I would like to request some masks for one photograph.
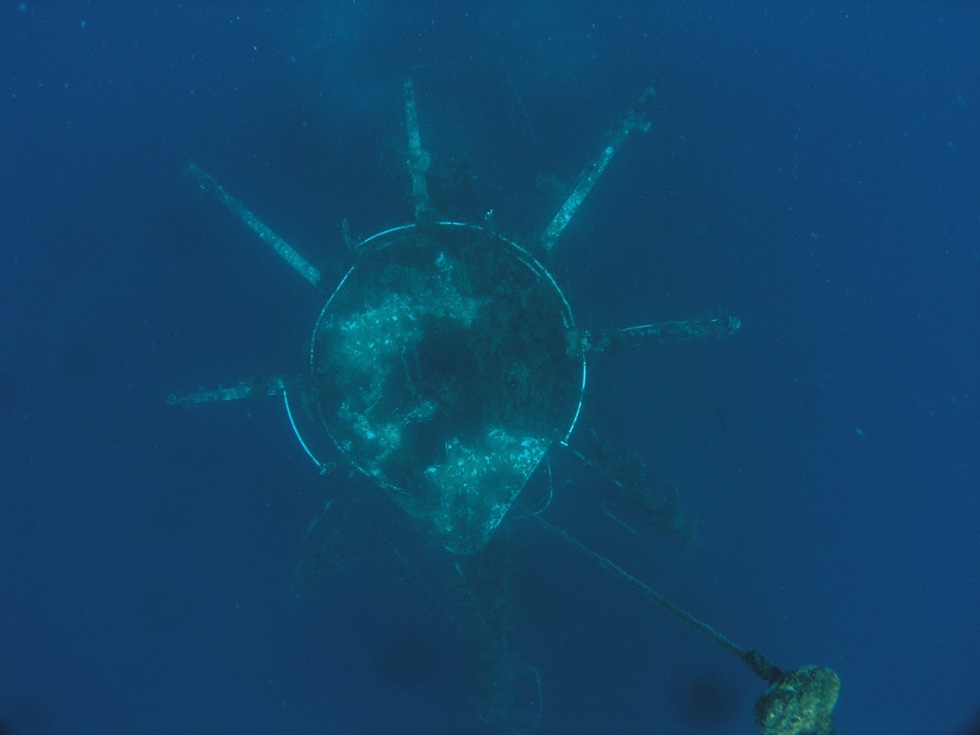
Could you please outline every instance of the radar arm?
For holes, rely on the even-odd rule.
[[[426,179],[425,175],[430,166],[431,160],[429,153],[422,146],[417,111],[413,86],[411,80],[406,80],[404,86],[406,113],[406,127],[408,136],[409,156],[407,163],[412,179],[412,194],[415,206],[415,215],[416,221],[428,207],[428,196]]]
[[[691,338],[728,337],[741,327],[741,321],[735,317],[726,318],[704,318],[680,321],[668,321],[623,328],[617,328],[597,331],[581,330],[571,330],[568,334],[568,354],[579,355],[589,353],[612,352],[639,345],[660,343]]]
[[[540,243],[545,250],[550,251],[577,210],[581,205],[614,156],[618,148],[632,130],[637,129],[646,132],[650,125],[643,118],[652,103],[657,91],[656,87],[652,86],[645,89],[633,110],[620,123],[613,131],[597,159],[589,163],[581,173],[574,189],[540,238]]]
[[[170,394],[167,399],[168,404],[172,406],[190,406],[195,404],[257,398],[282,394],[285,390],[283,378],[279,377],[271,378],[256,378],[243,381],[231,388],[219,388],[211,390],[200,389],[196,392],[176,394]]]
[[[214,196],[223,204],[294,269],[314,286],[319,287],[321,276],[320,271],[303,258],[296,250],[261,221],[239,201],[226,192],[215,179],[192,162],[185,165],[184,174],[197,183],[201,191]]]

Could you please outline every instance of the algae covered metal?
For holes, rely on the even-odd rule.
[[[569,303],[543,266],[520,246],[481,227],[461,223],[431,222],[387,230],[360,244],[361,255],[329,299],[316,324],[310,349],[316,418],[350,462],[383,487],[416,524],[454,553],[468,553],[483,547],[552,444],[568,439],[580,407],[585,381],[585,357],[567,352],[566,338],[574,323]]]
[[[732,335],[741,325],[737,317],[715,317],[589,330],[577,323],[571,304],[547,266],[563,232],[630,133],[650,129],[645,117],[657,95],[654,87],[644,90],[634,108],[608,133],[597,157],[586,164],[563,204],[537,237],[521,241],[496,232],[491,211],[480,221],[456,221],[440,216],[429,200],[427,175],[433,160],[423,146],[412,83],[404,83],[407,171],[415,220],[354,242],[346,222],[342,231],[353,261],[335,287],[327,288],[322,272],[193,162],[184,170],[204,194],[212,195],[326,297],[309,341],[309,371],[303,375],[254,378],[230,387],[170,395],[172,406],[281,395],[294,433],[306,453],[324,473],[337,465],[322,453],[329,446],[401,512],[400,521],[456,555],[447,575],[431,583],[432,565],[412,565],[383,530],[372,535],[388,545],[409,574],[433,595],[455,625],[479,641],[480,657],[488,662],[485,691],[474,697],[481,720],[504,733],[528,733],[537,729],[543,708],[541,679],[536,667],[517,659],[509,645],[506,545],[491,542],[533,476],[546,474],[543,502],[524,514],[739,660],[769,686],[753,711],[757,727],[767,735],[828,734],[841,682],[833,671],[812,665],[785,673],[757,651],[745,650],[543,517],[553,496],[549,457],[558,446],[590,468],[607,486],[601,506],[605,514],[637,535],[655,529],[682,541],[693,534],[677,504],[677,491],[632,454],[617,452],[592,431],[574,433],[585,397],[588,362],[595,356],[643,344]],[[331,498],[310,525],[308,537],[333,507],[341,522],[352,516],[360,494],[350,500]],[[321,559],[333,554],[329,540],[319,552]]]
[[[611,130],[597,158],[586,165],[567,198],[539,237],[521,244],[496,232],[489,212],[481,223],[442,220],[429,202],[427,175],[432,159],[423,146],[413,85],[404,85],[407,156],[415,221],[354,242],[344,230],[355,261],[329,296],[312,332],[309,375],[244,381],[232,388],[171,395],[170,403],[186,405],[282,393],[296,437],[321,469],[332,465],[311,448],[327,436],[347,461],[382,489],[416,526],[453,553],[473,553],[485,545],[552,446],[567,444],[581,410],[586,384],[588,355],[639,343],[731,334],[740,325],[736,318],[715,318],[661,323],[592,332],[578,327],[570,303],[544,262],[629,133],[650,128],[644,117],[657,93],[652,87],[643,91],[635,107]],[[191,162],[184,170],[203,192],[214,196],[312,285],[324,291],[322,273],[199,167]]]

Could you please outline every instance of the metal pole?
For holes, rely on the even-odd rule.
[[[319,270],[312,265],[284,240],[263,223],[239,201],[229,194],[208,174],[191,161],[185,166],[184,173],[194,180],[205,193],[212,194],[268,245],[295,270],[314,286],[319,287],[321,276]]]

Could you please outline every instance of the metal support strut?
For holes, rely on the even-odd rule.
[[[652,86],[644,90],[635,107],[613,131],[599,157],[583,170],[573,191],[540,238],[540,243],[546,250],[550,251],[577,210],[614,156],[618,148],[632,130],[637,129],[646,132],[651,124],[644,121],[644,115],[651,105],[657,89]]]
[[[635,346],[690,339],[714,337],[724,338],[729,336],[741,327],[741,321],[737,317],[717,318],[713,317],[680,321],[668,321],[623,328],[610,329],[593,332],[585,330],[570,331],[568,335],[568,354],[577,355],[590,353],[613,352]]]
[[[193,393],[181,394],[170,394],[167,399],[168,404],[172,406],[188,406],[196,404],[247,399],[278,395],[284,392],[284,380],[279,376],[271,378],[263,378],[243,381],[234,387],[209,390],[201,389]]]
[[[185,166],[184,173],[196,182],[204,192],[213,195],[258,236],[262,240],[273,248],[289,265],[314,286],[319,287],[321,273],[285,241],[262,222],[239,201],[226,192],[212,177],[192,162]]]
[[[420,214],[428,208],[428,200],[427,185],[425,175],[430,166],[431,158],[428,152],[422,148],[413,86],[411,80],[406,80],[404,86],[406,114],[406,126],[408,138],[409,156],[407,163],[412,179],[412,193],[415,204],[415,220],[419,219]]]

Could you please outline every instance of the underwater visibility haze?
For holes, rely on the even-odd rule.
[[[980,7],[966,3],[346,2],[317,3],[6,3],[0,10],[0,303],[0,735],[79,733],[709,733],[802,732],[790,722],[794,695],[820,698],[811,732],[966,733],[980,732],[980,395],[980,50]]]

